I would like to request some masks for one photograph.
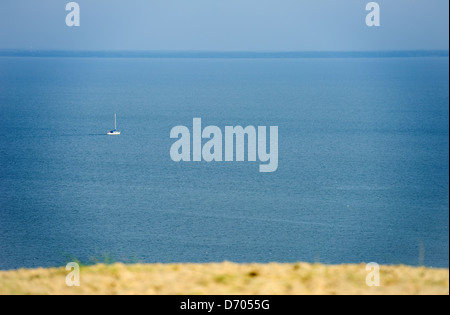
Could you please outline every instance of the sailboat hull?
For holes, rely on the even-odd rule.
[[[122,133],[118,132],[108,132],[107,135],[119,135]]]

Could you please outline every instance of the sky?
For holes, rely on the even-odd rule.
[[[77,0],[80,7],[80,27],[67,27],[65,21],[68,13],[65,8],[69,0],[0,0],[0,49],[53,50],[142,50],[213,51],[361,51],[384,50],[449,50],[449,0],[378,0],[381,10],[381,27],[368,27],[365,22],[368,13],[365,9],[370,0]]]

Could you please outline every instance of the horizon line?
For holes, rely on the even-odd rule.
[[[378,50],[356,51],[315,51],[311,50],[303,51],[244,51],[182,50],[44,50],[22,49],[0,49],[0,57],[51,57],[68,58],[72,57],[81,58],[226,58],[292,58],[394,58],[417,57],[449,57],[449,50]]]

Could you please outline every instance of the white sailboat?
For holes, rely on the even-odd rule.
[[[120,135],[120,133],[121,132],[117,131],[117,123],[116,114],[114,115],[115,119],[115,126],[114,130],[109,131],[108,130],[107,135]]]

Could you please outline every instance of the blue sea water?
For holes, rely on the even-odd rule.
[[[319,262],[332,264],[369,262],[449,267],[449,58],[248,59],[28,58],[0,57],[0,269],[63,265],[75,258],[83,262],[102,258],[105,253],[115,261],[132,262],[206,262],[227,260],[238,262]],[[279,126],[279,169],[274,173],[259,173],[259,162],[219,163],[175,163],[170,158],[170,129],[178,125],[192,126],[193,117],[201,117],[203,125],[230,126],[242,125]],[[105,134],[114,126],[115,112],[122,136],[112,137]]]

